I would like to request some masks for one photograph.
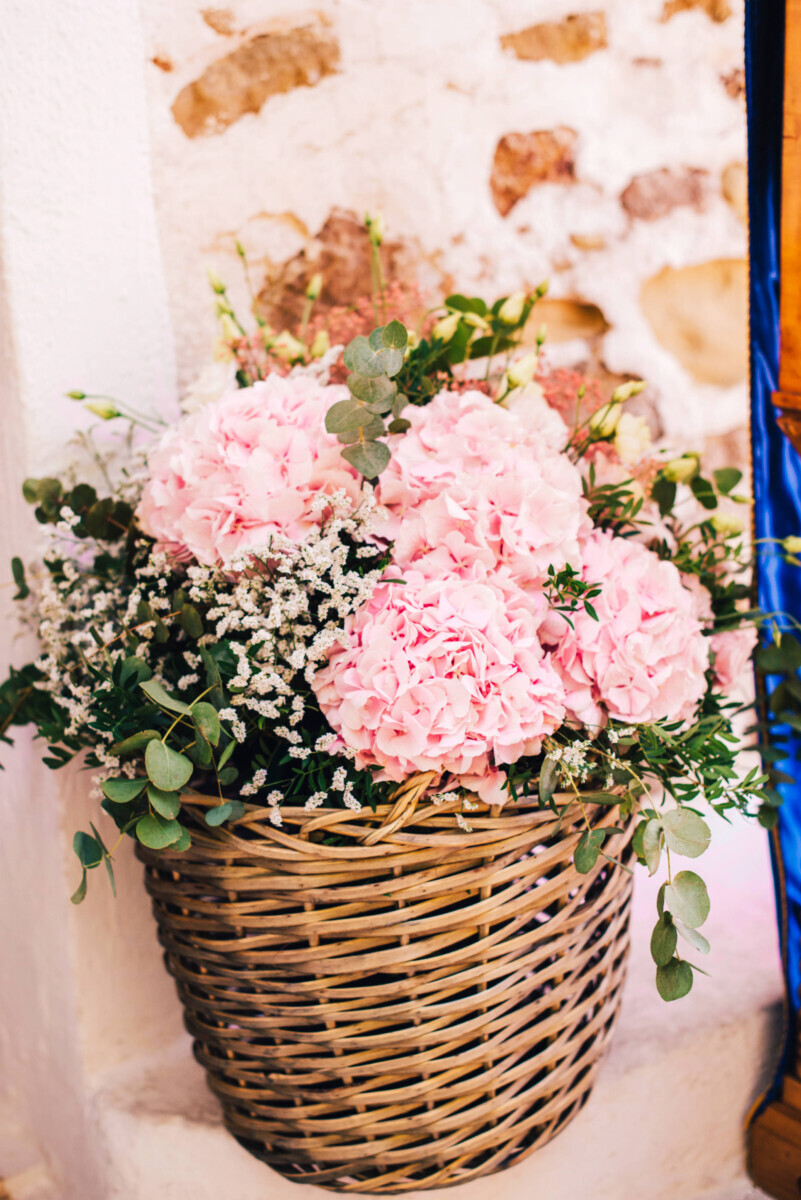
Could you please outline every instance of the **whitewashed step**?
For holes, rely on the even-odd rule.
[[[716,822],[712,849],[703,862],[714,908],[705,928],[714,950],[707,963],[712,978],[697,977],[691,997],[667,1006],[656,995],[648,946],[657,882],[638,876],[634,910],[632,962],[615,1039],[587,1106],[560,1136],[512,1170],[448,1190],[450,1200],[697,1200],[751,1200],[760,1195],[745,1180],[742,1123],[773,1068],[780,1026],[780,975],[766,838],[754,829]],[[110,1165],[105,1200],[312,1200],[325,1194],[307,1186],[302,1192],[247,1154],[223,1129],[218,1108],[191,1056],[188,1039],[154,1062],[131,1064],[103,1082],[93,1099],[98,1150]]]

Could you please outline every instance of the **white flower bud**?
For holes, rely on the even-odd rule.
[[[743,532],[743,522],[738,518],[728,513],[716,513],[711,519],[712,525],[716,532],[725,538],[737,536]]]
[[[220,295],[224,294],[226,290],[226,286],[217,273],[208,267],[207,272],[208,280],[211,287],[216,294]]]
[[[621,405],[614,401],[610,401],[594,412],[589,421],[589,430],[594,439],[600,440],[610,437],[614,434],[622,413]]]
[[[511,363],[506,373],[506,377],[511,387],[524,387],[531,382],[537,369],[538,355],[532,352]]]
[[[237,341],[241,339],[242,333],[231,316],[227,313],[223,313],[220,317],[220,325],[223,338],[227,341]]]
[[[296,338],[287,330],[283,330],[271,341],[270,350],[273,355],[288,363],[305,356],[306,348],[304,344]]]
[[[446,342],[451,340],[457,330],[461,316],[459,313],[453,313],[439,320],[434,326],[432,332],[432,336],[436,339],[440,339]]]
[[[797,536],[788,536],[783,539],[781,544],[786,553],[793,555],[797,555],[801,554],[801,537]]]
[[[688,483],[698,474],[700,466],[698,456],[691,453],[669,461],[662,469],[663,476],[672,483]]]
[[[640,460],[651,445],[651,434],[647,423],[644,418],[628,413],[623,413],[618,420],[615,432],[614,447],[621,461],[630,466]]]
[[[307,285],[305,294],[307,299],[314,301],[318,298],[322,290],[323,278],[321,273],[317,272],[312,276]]]
[[[97,402],[86,402],[85,408],[89,411],[105,420],[109,420],[120,416],[121,414],[115,406],[108,402],[101,401]]]
[[[327,330],[321,329],[315,336],[310,349],[310,356],[314,359],[323,357],[330,350],[330,338]]]
[[[498,311],[498,318],[505,323],[511,325],[516,325],[521,319],[527,298],[526,292],[522,291],[518,291],[506,299]]]
[[[640,380],[633,380],[619,386],[612,394],[612,400],[622,403],[644,391],[647,386],[647,382]]]
[[[368,231],[369,237],[372,244],[377,246],[383,243],[385,235],[385,223],[383,214],[379,209],[375,214],[365,213],[365,225]]]

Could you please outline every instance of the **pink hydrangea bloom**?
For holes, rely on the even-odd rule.
[[[329,405],[349,395],[345,387],[323,387],[307,377],[283,378],[273,374],[265,381],[231,392],[187,418],[166,434],[149,458],[150,478],[144,490],[137,514],[142,529],[175,554],[190,555],[203,565],[228,560],[237,552],[263,546],[275,532],[299,541],[322,518],[311,504],[320,493],[331,494],[342,488],[357,505],[360,477],[341,457],[341,447],[335,437],[325,432],[323,422]]]
[[[499,565],[507,566],[513,578],[524,585],[544,581],[549,564],[560,570],[566,563],[579,561],[579,539],[592,529],[581,498],[580,475],[566,456],[555,454],[538,459],[529,455],[524,470],[501,475],[463,475],[438,495],[407,511],[400,520],[393,552],[394,561],[403,567],[413,563],[420,566],[434,553],[433,565],[446,569],[442,561],[444,548],[452,560],[451,570],[462,571],[477,561],[491,569]]]
[[[710,640],[710,647],[713,657],[713,667],[716,685],[723,690],[728,690],[743,682],[758,636],[756,628],[752,625],[714,634]]]
[[[600,620],[596,621],[582,608],[573,616],[574,630],[555,614],[542,634],[559,642],[553,658],[565,684],[567,711],[588,725],[602,725],[607,715],[630,724],[689,720],[705,690],[709,651],[696,610],[697,600],[684,585],[675,564],[662,560],[641,544],[597,530],[586,542],[582,554],[582,572],[584,580],[601,585],[601,594],[592,601]],[[561,633],[556,634],[557,622],[561,623]]]
[[[525,475],[532,460],[556,456],[568,439],[567,429],[558,415],[542,404],[520,405],[511,411],[496,403],[483,391],[442,391],[425,407],[408,406],[402,415],[412,423],[406,432],[391,439],[392,459],[380,482],[378,497],[389,509],[401,512],[439,494],[465,475]]]
[[[455,776],[486,777],[492,768],[539,751],[544,736],[553,732],[564,718],[563,687],[538,639],[538,627],[546,606],[542,596],[528,597],[501,570],[485,575],[477,566],[472,578],[447,575],[430,579],[414,569],[403,573],[404,583],[380,584],[368,602],[346,621],[347,646],[335,646],[326,665],[312,681],[322,711],[347,747],[355,752],[356,767],[380,766],[386,778],[399,781],[417,771],[452,772]]]

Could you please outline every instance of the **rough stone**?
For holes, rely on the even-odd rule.
[[[340,60],[339,44],[327,19],[321,15],[302,25],[259,34],[208,66],[200,77],[189,84],[180,92],[172,107],[174,118],[187,136],[192,137],[221,132],[247,113],[258,113],[268,97],[303,86],[312,86],[337,70]]]
[[[721,189],[725,198],[742,221],[747,224],[748,215],[747,168],[745,162],[735,161],[728,164],[721,173]]]
[[[151,62],[162,71],[166,73],[173,71],[174,65],[172,61],[167,55],[161,54],[156,54],[151,58]]]
[[[208,8],[201,10],[201,16],[207,25],[221,36],[232,36],[236,31],[236,21],[235,14],[228,8]]]
[[[739,383],[747,375],[747,262],[739,259],[720,259],[682,268],[666,267],[643,284],[640,295],[641,308],[658,342],[675,356],[684,368],[699,382],[729,387]]]
[[[501,138],[496,146],[490,182],[491,191],[496,207],[503,217],[536,185],[544,183],[572,183],[575,178],[575,155],[577,136],[575,131],[566,127],[558,127],[552,130],[533,131],[529,133],[510,133]]]
[[[632,217],[645,220],[654,220],[664,216],[677,206],[690,206],[701,209],[705,198],[708,173],[703,169],[685,167],[675,169],[663,168],[634,177],[621,194],[621,203],[625,211]]]
[[[538,61],[549,59],[560,64],[579,61],[607,46],[607,30],[605,13],[598,11],[572,14],[559,21],[543,22],[501,37],[502,49],[512,51],[519,60]]]
[[[721,80],[727,93],[732,99],[739,100],[745,95],[745,73],[743,68],[738,67],[721,76]]]
[[[732,15],[732,8],[727,0],[665,0],[661,20],[666,21],[678,13],[693,9],[699,9],[703,11],[716,23],[722,23]]]
[[[602,311],[597,305],[578,299],[545,297],[536,304],[524,336],[525,341],[533,341],[539,328],[544,324],[546,328],[546,344],[562,343],[576,339],[591,339],[604,334],[610,327]]]
[[[304,308],[306,287],[312,276],[319,272],[322,276],[322,290],[315,306],[315,312],[333,307],[349,305],[372,293],[372,281],[370,249],[363,222],[352,212],[333,209],[319,231],[297,255],[269,270],[256,302],[259,314],[274,328],[294,327]],[[408,245],[399,241],[385,241],[382,247],[382,261],[387,281],[413,280],[416,276],[413,253]]]

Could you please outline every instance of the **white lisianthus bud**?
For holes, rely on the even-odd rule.
[[[330,349],[330,338],[327,330],[323,329],[316,334],[314,339],[310,348],[310,355],[312,359],[322,358]]]
[[[797,536],[788,536],[783,539],[781,544],[786,553],[793,555],[797,555],[801,554],[801,537]]]
[[[647,382],[640,380],[632,380],[616,388],[612,395],[612,400],[622,403],[644,391],[647,386]]]
[[[669,461],[662,469],[662,475],[669,481],[675,483],[688,483],[698,474],[700,466],[698,455],[689,453]]]
[[[467,312],[461,315],[466,324],[473,326],[476,330],[487,330],[489,327],[487,319],[477,313]]]
[[[321,273],[317,272],[312,276],[307,285],[305,294],[307,299],[314,301],[318,298],[322,290],[323,278]]]
[[[518,291],[506,299],[500,307],[497,314],[499,319],[505,323],[511,325],[515,325],[520,321],[527,298],[526,292],[522,291]]]
[[[618,421],[615,432],[614,447],[621,461],[630,466],[640,460],[651,445],[651,434],[647,423],[644,418],[628,413],[622,413]]]
[[[210,268],[207,268],[207,275],[209,283],[212,289],[216,294],[220,295],[224,294],[226,290],[226,286],[217,273]]]
[[[73,390],[65,393],[66,397],[77,401],[81,401],[87,398],[87,394],[85,392],[78,390]]]
[[[223,338],[227,341],[239,341],[242,337],[242,333],[229,313],[223,313],[220,317],[220,326]]]
[[[406,351],[409,352],[415,349],[419,345],[420,339],[416,331],[407,327],[407,340]]]
[[[448,342],[455,335],[462,314],[458,313],[454,313],[440,319],[434,326],[432,332],[432,337]]]
[[[114,405],[109,402],[99,401],[92,401],[85,404],[86,409],[104,420],[108,420],[121,416],[120,412]]]
[[[385,223],[383,214],[379,209],[375,214],[365,213],[365,223],[371,242],[375,245],[382,245],[385,235]]]
[[[712,525],[716,532],[725,538],[733,537],[742,533],[744,528],[743,523],[740,519],[728,513],[716,513],[711,519]]]
[[[621,405],[617,402],[611,400],[591,415],[589,422],[589,430],[594,440],[601,440],[610,437],[614,434],[622,413]]]
[[[539,357],[537,353],[532,352],[511,363],[506,373],[506,377],[511,387],[524,387],[531,382],[536,371]]]
[[[269,348],[272,354],[286,362],[290,362],[305,357],[306,349],[305,345],[291,334],[288,330],[283,330],[272,340]]]

